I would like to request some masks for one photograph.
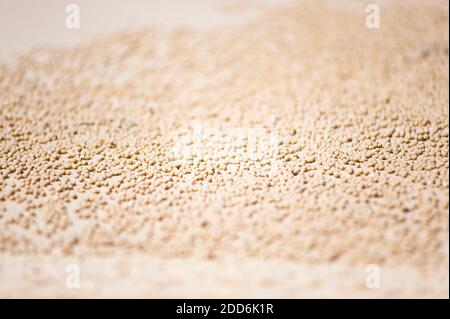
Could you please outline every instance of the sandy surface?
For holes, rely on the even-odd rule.
[[[380,29],[366,28],[365,2],[304,2],[288,5],[261,5],[254,2],[201,4],[196,25],[169,8],[153,18],[137,13],[138,0],[133,10],[117,4],[96,23],[88,13],[86,32],[67,40],[60,28],[47,39],[36,39],[38,46],[14,60],[14,51],[32,43],[18,38],[10,50],[2,46],[3,63],[0,72],[0,297],[448,297],[448,220],[449,188],[448,149],[448,3],[442,1],[381,2]],[[133,21],[110,18],[128,9],[135,14]],[[76,274],[79,289],[69,284]],[[223,18],[211,19],[208,9]]]

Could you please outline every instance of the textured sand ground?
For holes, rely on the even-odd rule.
[[[98,297],[448,297],[448,206],[449,200],[448,123],[448,3],[441,1],[382,2],[380,29],[365,28],[365,2],[302,2],[287,8],[272,9],[248,24],[201,30],[180,29],[172,32],[153,29],[117,33],[73,48],[38,47],[11,64],[0,65],[0,295],[6,297],[29,296]],[[80,289],[66,288],[66,265],[76,264],[80,271]],[[380,271],[380,288],[370,289],[366,284],[372,264]],[[248,6],[235,4],[224,8],[230,12],[248,10]]]

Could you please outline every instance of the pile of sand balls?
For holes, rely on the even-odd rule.
[[[365,28],[363,4],[343,10],[323,4],[304,2],[291,8],[273,11],[249,25],[208,30],[180,30],[168,33],[151,29],[115,34],[105,39],[68,49],[38,48],[19,58],[16,63],[0,66],[0,251],[15,254],[112,255],[121,253],[171,257],[220,258],[226,256],[256,257],[308,263],[337,262],[352,264],[404,265],[442,269],[448,237],[449,181],[448,60],[448,4],[437,2],[392,3],[383,9],[380,29]]]

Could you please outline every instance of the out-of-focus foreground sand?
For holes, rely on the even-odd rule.
[[[275,6],[258,2],[196,3],[201,10],[180,3],[141,16],[121,2],[81,2],[82,29],[51,31],[54,21],[64,22],[64,11],[57,13],[56,2],[47,1],[50,18],[46,25],[37,23],[34,34],[38,40],[30,41],[23,30],[18,30],[16,38],[2,30],[0,81],[0,297],[389,297],[448,297],[448,206],[449,202],[448,123],[448,5],[447,1],[380,1],[380,29],[368,29],[365,24],[365,1],[306,1]],[[65,286],[73,264],[80,270],[80,287],[75,289]],[[29,10],[3,0],[0,12]],[[14,54],[35,43],[40,45],[14,60]],[[374,271],[379,271],[379,288],[371,288]],[[10,17],[1,21],[17,26],[18,22]],[[119,17],[113,27],[107,23],[114,16]],[[3,38],[15,43],[8,49]],[[40,38],[45,30],[50,33],[48,39]],[[34,26],[38,16],[26,21]],[[136,0],[134,10],[145,3]],[[51,43],[70,44],[64,48]]]

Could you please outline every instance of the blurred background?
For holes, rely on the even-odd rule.
[[[142,27],[149,26],[161,28],[187,27],[194,28],[206,28],[218,26],[238,24],[256,18],[265,8],[290,4],[291,0],[248,0],[244,1],[228,0],[166,0],[162,1],[152,0],[82,0],[72,1],[50,0],[31,1],[27,0],[0,0],[0,61],[11,58],[16,54],[28,49],[32,46],[54,44],[72,45],[96,35],[108,34],[117,30],[131,30]],[[77,4],[80,9],[80,29],[69,29],[65,26],[66,6],[71,4]]]

